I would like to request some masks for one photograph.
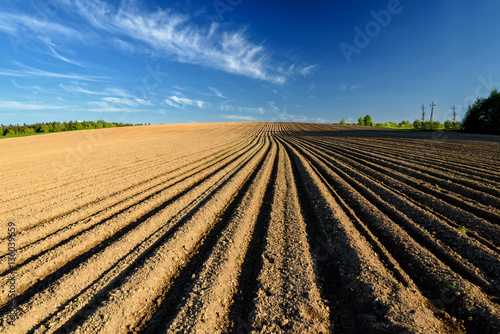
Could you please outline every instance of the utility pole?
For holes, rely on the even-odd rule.
[[[434,100],[430,106],[432,107],[431,110],[430,126],[430,130],[432,131],[433,125],[433,112],[434,108],[436,105],[434,104]]]
[[[425,107],[426,106],[422,105],[422,126],[424,126],[425,122]]]
[[[456,107],[457,106],[453,105],[453,124],[454,128],[456,124]]]

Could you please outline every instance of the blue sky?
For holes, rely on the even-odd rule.
[[[499,2],[495,0],[471,1],[391,0],[387,1],[295,0],[218,0],[165,1],[127,0],[2,0],[0,8],[0,124],[79,120],[99,120],[139,123],[171,123],[233,121],[239,120],[272,121],[337,122],[342,118],[355,123],[359,116],[370,114],[375,122],[410,120],[420,117],[420,106],[436,102],[435,119],[442,121],[451,118],[452,105],[457,105],[459,117],[478,96],[486,96],[493,87],[500,87]]]

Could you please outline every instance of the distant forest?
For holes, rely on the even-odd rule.
[[[500,93],[497,89],[493,89],[488,98],[478,98],[473,105],[469,107],[463,121],[463,128],[464,132],[500,135]]]
[[[1,124],[2,136],[26,135],[30,134],[43,133],[67,131],[93,129],[110,128],[117,127],[134,126],[134,124],[128,123],[107,122],[102,120],[95,121],[82,121],[56,122],[15,125],[5,125]],[[139,126],[143,124],[135,124]]]

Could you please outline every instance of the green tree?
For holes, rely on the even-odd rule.
[[[402,127],[411,127],[412,125],[408,120],[404,120],[398,124]]]
[[[453,125],[451,121],[450,120],[446,120],[444,123],[445,130],[446,129],[452,129],[453,127]]]
[[[420,129],[422,126],[422,124],[420,120],[416,119],[415,120],[413,123],[414,130],[415,129]]]
[[[35,132],[34,128],[28,127],[29,128],[25,128],[23,132],[23,134],[30,134],[35,133]]]
[[[477,133],[500,134],[500,94],[497,89],[493,89],[488,98],[478,98],[474,104],[468,108],[461,125],[464,132]]]
[[[346,123],[344,118],[342,118],[339,124],[341,125],[345,125]]]
[[[40,128],[40,132],[47,133],[49,132],[49,126],[46,124],[42,124]]]
[[[371,116],[367,114],[364,119],[364,125],[367,126],[373,126],[373,124]]]
[[[361,117],[358,119],[358,125],[360,126],[364,126],[365,124],[365,118]]]

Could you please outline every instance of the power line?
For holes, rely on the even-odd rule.
[[[425,110],[426,108],[423,104],[422,107],[422,125],[426,124],[425,123]]]
[[[430,128],[431,132],[432,131],[433,123],[433,112],[434,108],[436,105],[434,104],[434,100],[430,106],[432,107],[431,110]]]

